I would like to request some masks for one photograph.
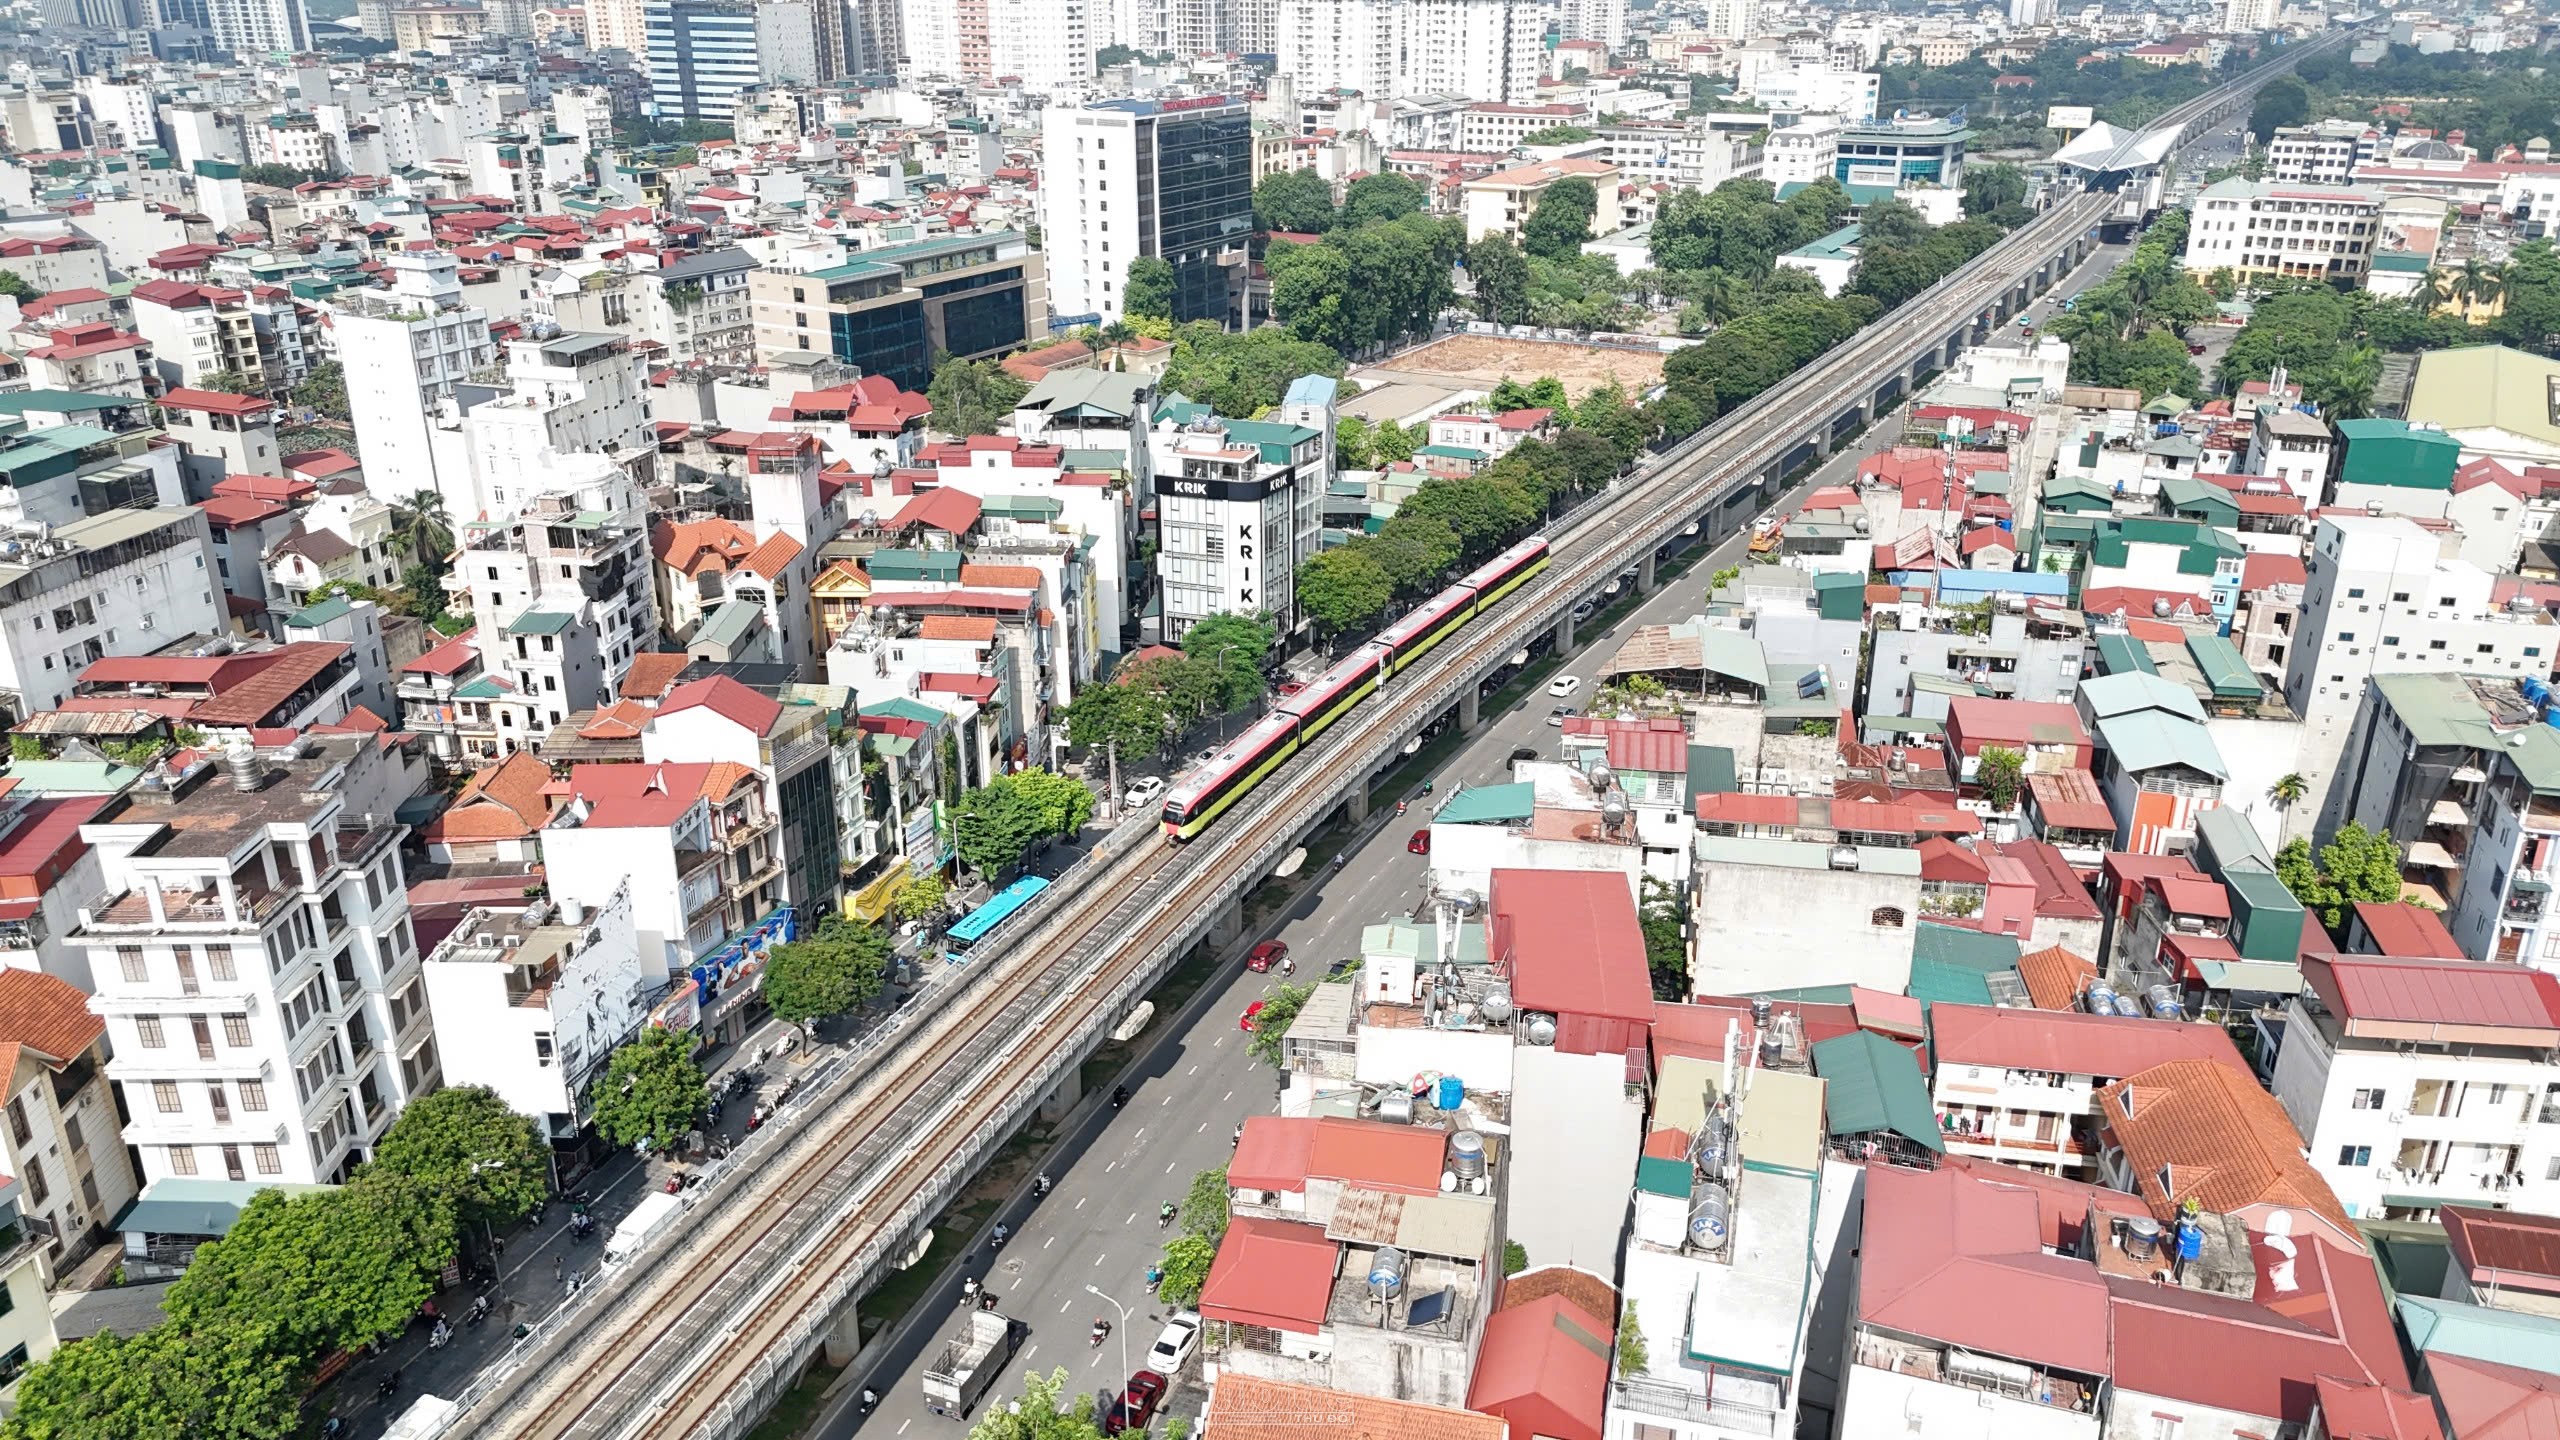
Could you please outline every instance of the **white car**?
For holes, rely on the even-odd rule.
[[[1561,698],[1570,697],[1577,693],[1582,684],[1581,677],[1570,675],[1561,675],[1552,680],[1547,690],[1551,696]]]
[[[1133,808],[1143,806],[1160,796],[1166,788],[1166,783],[1161,777],[1145,776],[1136,780],[1127,788],[1124,798],[1125,805]]]
[[[1148,1353],[1144,1368],[1169,1377],[1176,1375],[1200,1344],[1201,1318],[1195,1311],[1181,1310],[1171,1315]]]

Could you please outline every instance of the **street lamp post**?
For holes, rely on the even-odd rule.
[[[1125,1388],[1127,1376],[1135,1373],[1129,1365],[1127,1336],[1130,1313],[1125,1306],[1089,1282],[1083,1287],[1087,1292],[1111,1305],[1121,1319],[1118,1327],[1124,1379],[1122,1383]]]
[[[1224,668],[1224,657],[1236,647],[1238,642],[1229,642],[1220,646],[1213,654],[1213,668],[1219,679],[1217,736],[1218,742],[1222,747],[1225,736],[1225,717],[1229,709],[1226,699],[1226,678]]]

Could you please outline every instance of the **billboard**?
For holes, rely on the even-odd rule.
[[[2049,107],[2046,123],[2046,128],[2069,131],[2087,130],[2094,123],[2094,109],[2088,106],[2057,106]]]

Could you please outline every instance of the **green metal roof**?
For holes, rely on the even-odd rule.
[[[2181,515],[2193,514],[2217,524],[2233,523],[2238,517],[2238,506],[2232,493],[2217,485],[2188,476],[2173,476],[2160,482],[2160,495],[2172,512]]]
[[[2403,1294],[2396,1305],[2401,1327],[2410,1347],[2422,1354],[2443,1353],[2546,1372],[2554,1355],[2560,1355],[2560,1318]],[[2448,1196],[2421,1199],[2422,1204],[2454,1203]]]
[[[1482,461],[1485,457],[1483,451],[1467,447],[1435,444],[1420,447],[1413,452],[1417,457],[1421,456],[1472,461]]]
[[[1811,259],[1853,259],[1863,230],[1862,224],[1851,223],[1788,252],[1790,256]]]
[[[1915,955],[1911,967],[1907,993],[1926,1007],[1937,1002],[1987,1006],[1995,1003],[1985,972],[1939,960],[1922,958]]]
[[[1706,671],[1766,689],[1769,683],[1765,654],[1759,641],[1751,635],[1720,627],[1699,627],[1697,633],[1700,641],[1702,666]]]
[[[947,713],[934,707],[904,696],[893,697],[861,708],[860,715],[912,720],[931,726],[940,725],[950,718]]]
[[[525,611],[506,625],[501,632],[507,636],[543,636],[563,634],[574,622],[574,617],[565,612]]]
[[[2233,904],[2233,945],[2246,960],[2292,966],[2300,952],[2307,912],[2272,871],[2256,868],[2253,864],[2226,869],[2220,877]]]
[[[1025,495],[989,495],[981,499],[982,514],[999,518],[1018,520],[1054,521],[1063,514],[1064,506],[1062,501],[1053,496]]]
[[[1535,785],[1529,781],[1505,784],[1469,787],[1449,797],[1434,818],[1441,823],[1504,824],[1525,822],[1531,817],[1534,807]]]
[[[731,599],[718,604],[703,619],[693,637],[693,643],[733,650],[747,639],[765,618],[760,606],[747,600]]]
[[[2082,682],[2079,688],[2094,718],[2102,719],[2113,716],[2153,710],[2199,722],[2206,718],[2201,704],[2189,689],[2148,671],[2124,671],[2099,676]]]
[[[2188,651],[2217,698],[2252,700],[2261,698],[2266,692],[2239,649],[2225,636],[2209,633],[2190,633],[2187,643]]]
[[[1917,927],[1914,938],[1914,962],[1923,959],[1950,964],[1982,975],[2015,966],[2023,950],[2017,938],[1923,920]]]
[[[335,593],[286,618],[284,624],[289,628],[315,628],[350,614],[353,609],[353,602],[343,593]]]
[[[2510,766],[2539,794],[2560,794],[2560,731],[2548,725],[2530,724],[2508,731],[2496,730],[2463,676],[2449,672],[2406,672],[2374,675],[2371,684],[2391,708],[2416,745],[2470,748],[2494,757],[2497,765]]]
[[[1811,1048],[1812,1069],[1826,1082],[1826,1127],[1833,1137],[1889,1130],[1937,1152],[1944,1149],[1927,1086],[1912,1052],[1877,1034],[1862,1030],[1816,1042]]]
[[[896,549],[878,551],[862,559],[864,568],[873,580],[957,582],[963,562],[963,556],[956,550],[918,550]]]
[[[1689,1196],[1692,1178],[1692,1168],[1686,1160],[1657,1156],[1640,1156],[1636,1176],[1637,1187],[1645,1192],[1660,1195],[1683,1197]]]
[[[2096,723],[2097,738],[2123,769],[2137,772],[2181,766],[2221,779],[2229,779],[2229,770],[2204,725],[2155,710],[2148,710],[2102,717]]]
[[[454,692],[457,699],[480,700],[496,700],[506,698],[514,692],[493,676],[483,675],[460,687]]]
[[[2238,557],[2245,553],[2234,536],[2200,522],[2148,517],[2131,517],[2097,522],[2091,552],[2097,564],[2118,568],[2127,564],[2133,543],[2172,545],[2182,549],[2175,568],[2185,574],[2212,575],[2220,557]]]
[[[2461,443],[2441,429],[2420,429],[2403,419],[2342,420],[2337,427],[2346,444],[2339,470],[2340,483],[2442,491],[2450,489],[2461,451]]]
[[[1688,747],[1687,790],[1693,801],[1698,797],[1710,794],[1735,793],[1738,789],[1738,776],[1735,755],[1729,747],[1693,744]]]
[[[270,1189],[293,1197],[338,1188],[333,1186],[220,1180],[172,1176],[155,1181],[113,1221],[110,1228],[126,1232],[169,1235],[218,1236],[226,1234],[255,1195]]]
[[[2298,965],[2288,963],[2202,959],[2193,962],[2208,988],[2228,992],[2250,992],[2288,995],[2300,993],[2303,981]]]
[[[1363,955],[1384,955],[1397,956],[1410,960],[1419,958],[1422,952],[1422,932],[1413,925],[1385,922],[1363,926],[1360,949]]]
[[[2144,644],[2127,633],[2107,631],[2096,636],[2095,644],[2099,659],[2099,668],[2103,675],[2128,674],[2156,675],[2156,667]]]
[[[54,389],[35,389],[0,396],[0,414],[21,415],[29,411],[75,413],[95,411],[109,408],[131,406],[144,403],[125,396]]]

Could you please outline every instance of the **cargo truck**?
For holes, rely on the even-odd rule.
[[[1014,1354],[1027,1327],[992,1310],[973,1310],[968,1314],[966,1326],[936,1354],[923,1378],[923,1388],[930,1410],[944,1417],[965,1420]]]

